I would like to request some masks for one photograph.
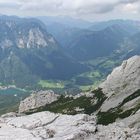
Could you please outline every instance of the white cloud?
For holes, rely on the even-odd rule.
[[[140,14],[140,0],[0,0],[0,13],[12,14],[26,16],[30,16],[49,15],[66,15],[70,16],[86,18],[89,17],[102,18],[104,14],[104,18],[105,17],[112,15],[112,18],[115,11],[116,15],[115,14],[116,18],[120,16],[126,16],[130,14]]]
[[[139,8],[137,4],[131,4],[133,3],[129,4],[131,3],[128,4],[123,7],[124,12],[131,12],[135,14],[139,13]]]

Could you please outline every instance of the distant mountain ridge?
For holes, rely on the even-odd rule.
[[[130,52],[127,54],[127,58],[130,57],[132,57],[134,55],[140,55],[140,32],[137,33],[130,37],[128,39],[124,44],[125,49],[126,48],[129,48]]]
[[[81,28],[81,29],[90,27],[92,24],[92,22],[76,18],[74,18],[66,16],[42,16],[38,17],[35,17],[40,20],[46,24],[48,26],[54,23],[62,24],[68,27],[74,28],[72,27],[77,28]]]
[[[111,26],[116,25],[120,26],[124,28],[124,30],[128,30],[130,32],[134,34],[139,30],[140,30],[140,21],[131,20],[127,20],[117,19],[115,20],[110,20],[106,21],[98,22],[93,23],[93,25],[89,27],[89,29],[95,31],[99,31]]]
[[[112,54],[114,50],[120,50],[121,45],[125,39],[135,35],[136,33],[140,32],[140,21],[126,20],[121,20],[117,19],[119,20],[112,20],[100,22],[95,22],[91,23],[92,25],[88,27],[80,28],[80,24],[79,23],[79,27],[75,26],[73,27],[66,24],[64,24],[58,20],[57,22],[52,22],[48,27],[48,31],[54,35],[61,45],[67,52],[75,58],[79,60],[80,59],[91,59],[97,57],[102,57],[106,53],[108,56],[110,51]],[[105,53],[103,54],[104,51]],[[90,58],[85,58],[88,57]]]
[[[117,65],[124,59],[139,53],[139,22],[133,21],[127,21],[121,20],[109,21],[105,24],[104,29],[98,31],[94,31],[86,27],[78,28],[59,23],[54,23],[48,26],[47,26],[39,20],[32,18],[20,18],[13,16],[0,16],[0,26],[1,24],[0,33],[0,81],[6,84],[29,85],[33,83],[37,84],[36,83],[41,80],[46,80],[50,79],[57,80],[68,80],[70,79],[74,82],[73,85],[80,82],[76,82],[82,79],[83,83],[89,83],[96,82],[96,80],[100,80],[96,76],[101,78],[101,74],[104,77]],[[73,21],[77,23],[80,21]],[[99,73],[96,75],[95,71]],[[66,83],[68,86],[71,85]],[[93,74],[91,77],[91,72]],[[82,76],[79,74],[83,74]],[[51,32],[53,35],[52,37]]]
[[[91,34],[85,34],[81,36],[72,43],[68,49],[70,50],[68,51],[72,53],[71,54],[79,60],[87,60],[94,59],[98,57],[102,57],[107,56],[113,53],[116,49],[120,48],[120,44],[122,43],[123,39],[131,35],[126,31],[124,30],[119,26],[115,25],[108,27],[103,30],[90,33]]]

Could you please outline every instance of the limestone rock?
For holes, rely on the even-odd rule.
[[[81,140],[85,139],[96,131],[96,121],[95,116],[91,116],[83,114],[73,115],[75,116],[70,115],[54,114],[55,113],[45,112],[39,112],[41,113],[37,113],[30,115],[18,117],[8,118],[4,118],[4,119],[0,124],[0,140],[29,140],[27,139],[36,140],[48,140],[46,139],[55,140]]]
[[[135,114],[130,116],[126,118],[121,120],[117,120],[117,122],[122,122],[126,125],[125,126],[132,128],[135,128],[133,127],[140,129],[140,108]]]
[[[135,56],[131,58],[125,61],[124,61],[122,65],[114,69],[112,73],[107,77],[107,80],[100,85],[100,88],[102,88],[104,93],[106,93],[106,95],[108,98],[104,103],[101,109],[103,113],[104,112],[105,112],[111,108],[113,108],[117,106],[126,98],[135,92],[139,89],[140,89],[140,56]]]
[[[1,115],[2,118],[13,117],[23,116],[25,114],[20,114],[15,112],[11,112],[9,113],[8,113]]]
[[[97,130],[96,134],[92,135],[88,138],[86,139],[89,140],[139,140],[140,138],[140,109],[137,113],[124,119],[118,120],[114,123],[110,124],[106,126],[100,125],[97,126]]]
[[[19,110],[20,114],[22,112],[27,112],[32,109],[39,108],[37,107],[46,106],[44,105],[49,104],[57,100],[59,96],[60,95],[54,94],[54,92],[50,90],[48,91],[42,91],[32,94],[24,100],[20,102]]]
[[[135,128],[131,128],[127,127],[122,123],[112,123],[114,124],[110,124],[107,126],[101,126],[103,125],[98,126],[98,132],[94,135],[93,135],[88,139],[86,140],[139,140],[140,136],[140,130],[139,130]]]
[[[54,140],[120,140],[139,140],[140,136],[140,111],[139,111],[134,115],[129,117],[122,120],[118,120],[118,121],[112,124],[106,125],[108,126],[98,125],[96,123],[96,118],[95,116],[91,116],[84,114],[72,115],[68,115],[56,114],[52,113],[45,111],[47,112],[41,112],[30,115],[27,115],[18,117],[14,116],[15,117],[10,117],[0,118],[0,140]]]

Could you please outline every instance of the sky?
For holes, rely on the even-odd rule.
[[[111,19],[139,19],[140,17],[140,0],[0,0],[0,14],[11,15],[15,15],[25,17],[47,16],[69,16],[75,18],[79,18],[91,21],[99,21]]]

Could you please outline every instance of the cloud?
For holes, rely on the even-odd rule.
[[[116,12],[116,16],[122,15],[124,14],[128,15],[129,14],[133,14],[130,12],[134,11],[139,13],[140,5],[140,0],[0,0],[0,12],[2,13],[6,13],[20,15],[25,16],[54,15],[65,15],[79,17],[85,17],[96,16],[100,17],[108,15],[110,16],[111,14],[113,17],[113,13]]]
[[[123,6],[123,11],[126,12],[130,12],[134,14],[139,14],[140,12],[140,6],[138,4],[134,3],[129,3]],[[140,3],[139,2],[139,4],[140,4]]]
[[[20,4],[18,0],[14,0],[12,3],[11,0],[7,0],[3,1],[5,0],[0,0],[0,8],[5,9],[3,8],[10,9],[16,9],[21,6],[20,5]]]
[[[117,3],[117,0],[113,0],[113,3],[112,0],[104,0],[104,2],[103,2],[96,0],[73,0],[75,1],[69,0],[43,0],[37,1],[39,0],[34,0],[26,1],[28,0],[24,0],[20,3],[23,5],[19,8],[22,10],[34,11],[38,12],[37,10],[45,11],[48,12],[48,11],[52,13],[57,13],[64,14],[66,13],[73,14],[71,13],[80,14],[99,13],[97,14],[102,13],[100,14],[106,13],[112,11],[115,7]]]
[[[2,9],[6,8],[11,9],[15,9],[19,7],[20,5],[16,3],[0,3],[0,8],[4,8]]]
[[[120,3],[125,3],[123,4],[128,3],[132,3],[139,2],[139,0],[120,0]]]
[[[88,13],[95,14],[105,14],[112,11],[117,7],[121,5],[125,5],[131,3],[135,3],[139,1],[140,0],[101,0],[103,1],[95,0],[73,0],[75,1],[69,0],[34,0],[23,0],[21,3],[22,5],[20,9],[23,10],[34,11],[38,12],[37,10],[45,11],[48,12],[48,11],[55,14],[55,13],[66,14],[64,13],[69,14],[67,13],[72,14],[72,13],[79,14],[90,14]]]

